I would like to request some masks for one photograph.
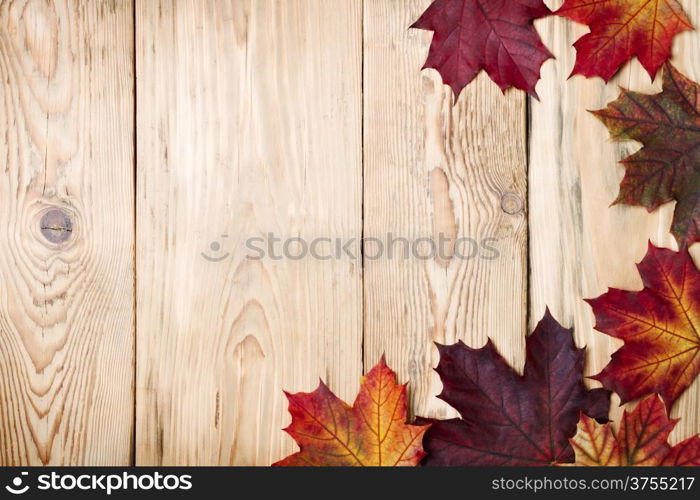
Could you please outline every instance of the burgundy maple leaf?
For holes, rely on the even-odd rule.
[[[440,73],[444,82],[452,88],[457,97],[483,68],[502,90],[513,87],[524,90],[536,98],[535,87],[540,77],[540,69],[544,62],[553,56],[542,42],[533,24],[534,19],[548,16],[551,12],[542,0],[435,0],[416,22],[411,27],[435,32],[424,68],[434,68]]]
[[[575,456],[569,441],[576,433],[578,420],[581,412],[603,422],[607,421],[610,393],[602,389],[586,390],[583,380],[584,349],[576,348],[571,330],[565,329],[547,312],[535,330],[527,339],[526,347],[527,359],[523,376],[518,375],[499,354],[490,341],[483,348],[473,349],[460,342],[451,346],[439,346],[440,360],[437,370],[443,384],[443,390],[439,397],[459,411],[461,418],[446,420],[419,419],[420,424],[432,423],[425,436],[424,447],[428,455],[422,462],[426,465],[449,466],[541,466],[557,463],[573,462]]]

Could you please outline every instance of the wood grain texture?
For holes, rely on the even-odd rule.
[[[432,34],[409,29],[431,0],[0,0],[0,157],[4,158],[0,191],[0,465],[129,465],[135,458],[138,465],[267,465],[296,450],[293,442],[282,430],[290,421],[283,391],[311,391],[322,377],[341,398],[352,401],[362,373],[386,353],[389,364],[410,387],[413,414],[446,418],[456,413],[435,397],[440,391],[434,342],[482,346],[489,336],[515,368],[523,367],[525,334],[542,317],[546,305],[564,326],[575,326],[578,344],[589,346],[587,373],[599,373],[619,344],[593,329],[593,315],[582,299],[598,296],[610,287],[640,289],[635,263],[646,254],[646,241],[676,249],[670,230],[673,203],[650,215],[643,208],[612,207],[624,170],[616,163],[640,146],[610,142],[606,128],[585,110],[602,108],[618,96],[617,84],[640,91],[660,90],[635,60],[610,83],[569,76],[576,56],[572,44],[587,28],[554,16],[536,24],[557,60],[545,62],[538,100],[527,102],[523,92],[502,92],[483,73],[457,100],[432,69],[421,72]],[[700,382],[696,381],[676,405],[673,416],[683,419],[673,435],[676,440],[699,432]],[[674,64],[688,76],[700,82],[700,33],[690,32],[676,38]],[[324,239],[314,250],[332,258],[298,258],[299,240],[282,247],[289,238]],[[700,24],[700,5],[692,0],[681,0],[693,23]],[[428,239],[445,241],[440,254],[426,259]],[[380,239],[382,254],[373,240],[360,253],[360,237]],[[351,243],[349,256],[337,247],[335,239]],[[692,249],[700,266],[700,244]],[[562,0],[545,0],[554,9]]]
[[[641,289],[641,280],[635,266],[645,255],[649,239],[657,245],[677,249],[675,242],[669,232],[673,211],[672,203],[651,214],[641,207],[610,206],[617,196],[624,169],[617,162],[640,148],[636,143],[613,143],[605,126],[586,110],[602,109],[619,95],[618,85],[642,92],[660,91],[660,78],[654,85],[637,60],[632,61],[606,86],[600,79],[568,78],[575,61],[574,41],[587,32],[587,28],[560,18],[552,17],[536,23],[545,43],[558,59],[545,64],[542,80],[537,90],[543,101],[531,101],[529,186],[531,287],[531,326],[548,305],[556,318],[566,326],[575,326],[578,344],[588,346],[588,374],[598,373],[609,362],[609,356],[622,344],[594,330],[594,318],[590,307],[581,299],[596,297],[613,287],[634,290]],[[672,436],[679,438],[697,433],[700,408],[700,384],[697,380],[676,405],[673,415],[683,419]],[[676,38],[674,64],[696,82],[700,77],[700,45],[698,32],[688,32]],[[700,20],[700,8],[696,1],[684,0],[683,5],[695,26]],[[558,8],[562,1],[548,1],[550,8]]]
[[[131,1],[125,0],[8,0],[0,2],[0,152],[3,174],[0,178],[0,431],[0,465],[129,465],[132,456],[134,403],[133,386],[134,309],[133,304],[133,41]],[[70,228],[60,223],[71,219]]]
[[[415,414],[442,417],[453,413],[435,397],[440,391],[439,379],[432,369],[437,364],[437,352],[432,342],[453,343],[460,339],[474,347],[481,347],[490,336],[507,359],[522,368],[526,320],[527,231],[526,222],[526,145],[525,98],[521,92],[509,92],[505,95],[483,74],[464,91],[454,107],[452,93],[434,70],[419,71],[427,54],[432,33],[407,29],[431,2],[424,0],[368,0],[364,2],[364,236],[388,241],[388,234],[414,241],[419,238],[452,239],[441,257],[402,259],[400,244],[393,258],[365,259],[365,366],[371,366],[385,351],[390,365],[398,371],[400,380],[409,381]],[[470,243],[464,242],[455,248],[456,238],[471,238],[479,243],[478,256],[470,258]],[[499,258],[488,259],[493,253],[483,246],[496,247]],[[419,250],[424,257],[430,253],[423,245]]]
[[[360,237],[361,227],[361,61],[362,33],[360,3],[355,0],[137,0],[138,149],[137,252],[138,288],[137,461],[138,465],[268,464],[294,451],[293,442],[282,430],[290,421],[283,391],[312,391],[321,376],[338,395],[351,400],[359,385],[361,366],[362,288],[358,261],[351,259],[249,259],[259,254],[246,248],[246,239],[274,233],[277,238]],[[291,245],[288,250],[297,256],[298,245]]]

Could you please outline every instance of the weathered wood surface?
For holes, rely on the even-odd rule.
[[[445,404],[435,398],[440,391],[440,381],[432,369],[438,361],[434,342],[451,344],[459,340],[480,348],[490,336],[508,359],[521,367],[524,357],[524,338],[527,304],[526,147],[525,95],[514,91],[505,95],[483,74],[463,92],[455,106],[451,91],[434,70],[419,71],[427,54],[432,33],[407,29],[430,3],[426,0],[366,0],[364,16],[364,198],[364,236],[387,240],[387,234],[414,242],[419,238],[450,239],[442,256],[424,260],[430,249],[423,246],[410,258],[365,259],[365,366],[372,366],[383,352],[402,379],[410,382],[414,413],[439,417],[452,413]],[[480,246],[474,256],[469,242],[464,241],[455,249],[457,238],[470,238]]]
[[[361,375],[362,292],[360,263],[352,259],[251,259],[245,238],[273,235],[278,238],[359,237],[361,232],[361,80],[362,34],[360,2],[354,0],[248,1],[188,0],[137,0],[138,149],[137,190],[138,353],[136,461],[140,464],[268,464],[293,451],[293,441],[281,430],[289,421],[284,391],[311,391],[322,377],[341,397],[352,399]],[[298,245],[291,245],[290,255],[297,255]]]
[[[525,336],[548,307],[562,324],[575,327],[578,343],[589,347],[588,374],[598,372],[620,344],[593,330],[593,315],[582,299],[597,296],[609,287],[640,288],[635,264],[644,256],[647,240],[675,249],[669,230],[673,205],[651,214],[642,209],[611,205],[623,173],[617,161],[639,146],[612,143],[604,126],[585,110],[602,108],[618,94],[616,83],[642,91],[658,89],[635,60],[610,84],[569,76],[576,55],[571,45],[587,29],[555,16],[536,23],[557,60],[545,63],[537,102],[514,90],[504,94],[483,74],[456,101],[435,70],[420,71],[432,37],[429,32],[407,29],[431,0],[0,0],[0,153],[4,161],[0,197],[0,464],[267,465],[296,449],[282,429],[290,422],[283,391],[312,391],[321,377],[343,399],[352,401],[362,374],[384,354],[403,382],[409,382],[413,414],[444,417],[455,413],[435,397],[440,391],[434,342],[482,346],[489,336],[515,368],[523,368]],[[287,238],[332,238],[315,249],[324,254],[337,251],[334,239],[378,238],[384,247],[379,257],[376,240],[330,259],[298,258],[298,240],[280,260],[269,255],[270,232],[279,256]],[[693,79],[700,80],[700,35],[690,31],[676,41],[674,63]],[[683,419],[673,438],[696,434],[700,409],[700,383],[695,382],[673,413]],[[439,256],[425,259],[426,240],[403,258],[404,241],[415,244],[422,238],[447,239]],[[698,2],[682,0],[693,22],[700,22]],[[268,254],[264,258],[245,244],[250,238]]]
[[[133,302],[133,133],[133,26],[130,0],[99,2],[88,0],[19,0],[0,2],[0,156],[3,170],[0,182],[0,465],[85,464],[128,465],[132,459],[134,399],[133,388],[134,311]]]

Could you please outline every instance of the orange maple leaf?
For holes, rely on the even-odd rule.
[[[599,298],[586,301],[592,306],[596,319],[596,329],[608,335],[622,339],[626,344],[614,353],[610,362],[601,373],[593,377],[601,382],[604,387],[619,394],[623,403],[657,392],[670,409],[683,391],[690,385],[700,372],[700,275],[687,251],[676,252],[656,247],[650,244],[648,253],[638,267],[644,286],[642,291],[630,291],[611,289]]]
[[[632,411],[625,411],[618,430],[613,429],[612,424],[599,424],[594,420],[582,414],[578,427],[578,432],[570,441],[576,455],[576,461],[573,465],[584,466],[700,466],[700,438],[696,435],[672,447],[668,442],[668,436],[679,420],[669,420],[663,404],[657,396],[652,396],[645,399]]]
[[[618,69],[635,55],[653,79],[661,65],[670,57],[672,41],[677,33],[694,29],[677,0],[566,0],[556,14],[590,27],[590,32],[576,42],[577,60],[572,74],[581,74],[587,77],[600,76],[607,82],[618,70]]]
[[[425,455],[422,445],[422,438],[429,426],[406,425],[406,385],[398,385],[395,373],[390,370],[383,359],[362,379],[360,391],[352,407],[336,397],[322,381],[313,393],[286,394],[289,401],[289,411],[292,416],[292,424],[284,430],[293,437],[302,450],[272,465],[279,466],[416,466]]]

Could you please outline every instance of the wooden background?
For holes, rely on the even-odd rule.
[[[571,45],[587,29],[557,17],[536,22],[543,39],[558,59],[545,64],[536,102],[513,90],[504,95],[483,73],[456,102],[435,71],[420,71],[432,34],[407,28],[429,4],[429,0],[0,0],[0,283],[0,464],[266,465],[294,451],[293,441],[280,430],[289,423],[283,391],[311,391],[321,376],[341,398],[353,399],[361,374],[385,354],[402,381],[410,382],[413,414],[443,417],[453,412],[434,397],[440,391],[433,341],[481,346],[489,336],[508,360],[521,370],[525,336],[549,306],[558,321],[576,328],[577,343],[589,346],[588,374],[599,371],[619,344],[592,329],[593,315],[581,298],[598,296],[609,287],[641,288],[635,265],[644,256],[647,241],[675,248],[669,232],[672,204],[651,215],[641,208],[610,207],[624,170],[615,162],[639,146],[609,142],[606,129],[585,110],[602,108],[617,96],[617,84],[643,91],[657,90],[636,60],[609,83],[569,76],[576,55]],[[413,259],[251,260],[243,241],[270,233],[282,238],[438,237],[495,238],[499,259]],[[676,406],[677,439],[700,431],[700,384],[696,381]],[[691,31],[677,38],[674,61],[687,76],[700,81],[700,34]],[[73,226],[48,227],[43,216],[54,208],[62,210]],[[700,6],[693,0],[682,1],[693,22],[700,23]],[[47,231],[68,239],[57,242],[46,238]]]

